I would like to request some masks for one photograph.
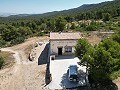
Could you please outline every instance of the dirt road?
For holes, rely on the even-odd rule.
[[[14,53],[14,57],[16,62],[15,65],[9,68],[4,69],[0,71],[0,90],[42,90],[44,89],[45,81],[46,65],[47,64],[42,65],[38,65],[38,59],[45,46],[49,39],[48,37],[39,37],[41,38],[34,37],[36,38],[31,38],[29,39],[24,43],[11,47],[0,49],[3,51],[7,51],[12,52]],[[25,50],[29,49],[30,44],[32,46],[37,42],[44,42],[44,44],[40,46],[41,45],[39,45],[33,49],[32,50],[37,54],[35,54],[35,58],[32,62],[28,60],[26,53],[27,51]]]

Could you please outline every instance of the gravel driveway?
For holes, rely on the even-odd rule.
[[[79,59],[77,57],[65,56],[60,56],[62,57],[57,57],[56,60],[52,60],[50,63],[50,72],[52,76],[52,80],[50,84],[47,86],[48,88],[53,90],[54,89],[58,89],[71,88],[84,85],[85,83],[85,77],[86,67],[79,66],[77,63],[79,62]],[[67,72],[69,65],[73,64],[71,65],[77,65],[79,67],[78,70],[80,74],[79,82],[70,82],[68,79],[68,72]]]

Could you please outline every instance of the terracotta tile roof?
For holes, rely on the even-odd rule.
[[[81,37],[80,32],[51,32],[50,35],[50,40],[74,40],[82,38]]]

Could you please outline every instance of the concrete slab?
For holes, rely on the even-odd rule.
[[[86,69],[86,68],[87,67],[78,65],[79,59],[76,57],[70,57],[66,56],[68,57],[57,57],[57,59],[53,60],[50,61],[50,72],[52,76],[52,80],[50,84],[47,86],[48,88],[53,90],[56,89],[60,89],[71,88],[79,86],[83,86],[86,85],[85,75]],[[70,82],[68,79],[68,67],[71,65],[76,65],[80,68],[78,68],[79,74],[79,82]]]

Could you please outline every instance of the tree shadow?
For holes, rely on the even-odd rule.
[[[38,65],[40,65],[47,64],[48,60],[49,55],[48,57],[49,49],[49,44],[46,44],[45,48],[44,49],[41,53],[38,59]]]
[[[66,74],[63,74],[62,79],[60,83],[60,86],[64,89],[73,89],[74,87],[74,89],[78,87],[78,85],[77,87],[78,82],[70,82],[68,79],[68,73],[64,73]]]
[[[113,80],[105,80],[99,83],[92,80],[90,76],[88,76],[89,81],[91,89],[92,90],[118,90],[118,86],[113,82],[111,81]]]
[[[77,71],[80,73],[78,74],[79,78],[78,80],[80,81],[77,82],[69,81],[68,76],[68,70],[67,73],[63,74],[62,79],[60,85],[63,89],[70,89],[70,90],[74,89],[87,90],[89,89],[85,89],[88,87],[85,85],[82,86],[82,82],[83,83],[85,79],[85,75],[87,75],[81,70]]]

